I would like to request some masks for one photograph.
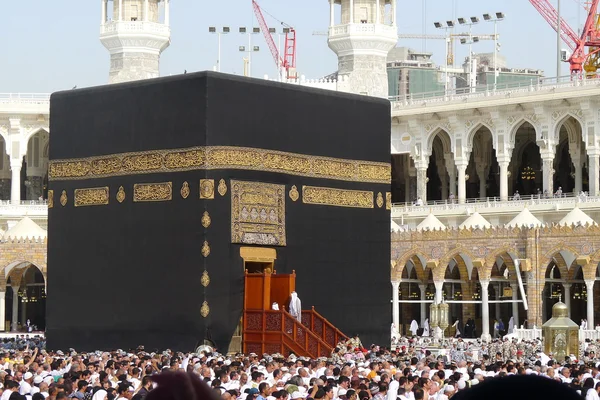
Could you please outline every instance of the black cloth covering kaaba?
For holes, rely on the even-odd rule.
[[[51,96],[51,140],[50,145],[47,334],[49,348],[90,350],[137,347],[190,350],[207,338],[215,342],[219,351],[225,351],[239,322],[243,308],[244,268],[239,248],[260,246],[277,249],[276,273],[297,273],[297,291],[305,308],[313,307],[347,335],[359,335],[365,344],[388,342],[390,321],[390,105],[384,100],[206,72],[166,78],[56,93]],[[268,205],[257,210],[251,206],[262,202]]]

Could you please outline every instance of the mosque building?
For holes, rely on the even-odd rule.
[[[396,48],[398,37],[395,17],[397,0],[329,0],[328,46],[338,55],[338,70],[330,79],[313,81],[302,78],[287,82],[380,97],[392,96],[391,185],[387,203],[391,211],[390,298],[393,324],[404,335],[412,320],[426,321],[432,301],[448,301],[452,318],[464,322],[474,318],[479,336],[489,337],[494,321],[514,319],[516,326],[539,327],[551,316],[552,305],[562,298],[574,320],[586,319],[592,329],[600,319],[599,286],[600,236],[600,86],[588,81],[545,81],[538,70],[510,70],[504,65],[487,64],[476,72],[484,85],[476,90],[455,89],[431,94],[441,86],[434,84],[415,85],[411,91],[401,84],[417,78],[439,80],[440,74],[424,54]],[[44,328],[47,207],[61,206],[59,197],[48,199],[49,95],[21,94],[0,94],[0,233],[0,322],[0,330],[18,330],[28,323]],[[158,77],[160,55],[170,44],[170,0],[101,0],[100,40],[110,54],[109,83],[116,83]],[[490,70],[505,73],[510,85],[489,85]]]

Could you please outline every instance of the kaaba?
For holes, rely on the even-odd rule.
[[[244,288],[244,249],[273,251],[277,273],[297,273],[296,290],[304,308],[314,308],[348,336],[359,335],[364,345],[389,342],[390,310],[390,103],[386,100],[210,72],[199,73],[54,93],[51,97],[51,122],[49,175],[47,341],[49,348],[86,350],[129,349],[142,345],[155,349],[191,350],[208,339],[220,350],[225,352],[242,316]]]

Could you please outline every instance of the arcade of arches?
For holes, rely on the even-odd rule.
[[[540,327],[551,315],[551,307],[560,299],[568,305],[571,318],[578,322],[587,318],[589,328],[600,324],[600,283],[596,283],[600,278],[600,226],[576,226],[528,228],[451,229],[443,231],[412,231],[392,233],[392,311],[394,323],[401,328],[400,333],[406,333],[412,320],[418,320],[420,327],[429,315],[429,306],[435,299],[448,301],[451,324],[458,319],[463,325],[470,317],[476,321],[477,336],[489,335],[495,320],[501,318],[506,327],[510,318],[514,316],[515,326]],[[517,273],[521,276],[529,310],[524,310]]]
[[[392,156],[392,199],[393,203],[412,202],[419,198],[425,201],[447,200],[452,194],[460,203],[470,198],[500,197],[505,200],[518,192],[520,196],[535,195],[546,192],[550,195],[560,188],[563,193],[589,191],[588,159],[580,122],[568,114],[557,122],[554,140],[551,144],[528,118],[515,122],[509,144],[500,143],[486,124],[479,124],[466,133],[466,141],[442,128],[434,129],[427,137],[427,142],[418,154],[397,154]]]
[[[25,155],[21,157],[8,156],[8,150],[5,139],[0,136],[0,200],[8,200],[12,199],[14,202],[26,200],[37,201],[47,199],[49,147],[49,135],[46,130],[40,129],[37,133],[33,134],[27,141],[27,149]]]
[[[33,330],[43,331],[45,327],[46,291],[47,274],[46,261],[46,240],[33,240],[22,239],[18,240],[5,240],[0,243],[0,331],[27,331],[27,320]]]

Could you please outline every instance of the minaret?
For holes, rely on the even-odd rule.
[[[109,13],[109,0],[105,0],[101,0],[102,9],[100,41],[110,51],[110,62],[109,83],[117,83],[159,77],[159,55],[170,45],[170,35],[169,16],[170,0],[110,0],[113,4],[112,13]]]
[[[338,89],[354,93],[387,98],[388,94],[387,59],[388,52],[397,45],[398,37],[396,22],[396,0],[328,0],[330,4],[330,23],[328,39],[329,47],[338,55],[338,78],[344,83]],[[335,4],[341,5],[341,23],[336,25],[335,10]]]

